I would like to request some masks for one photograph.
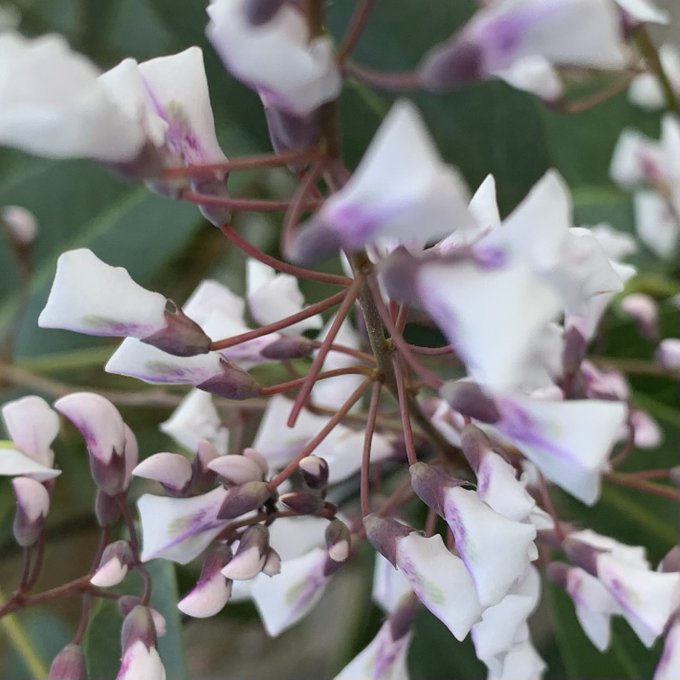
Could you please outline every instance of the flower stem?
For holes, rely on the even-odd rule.
[[[671,83],[660,60],[657,50],[644,24],[640,24],[634,31],[634,36],[638,49],[657,78],[665,100],[666,108],[677,115],[680,115],[680,100],[674,91]]]
[[[360,488],[361,512],[364,517],[370,513],[369,490],[370,466],[370,456],[371,452],[373,435],[376,427],[377,416],[380,402],[380,396],[382,385],[379,381],[373,383],[366,424],[363,446],[361,467]]]
[[[609,472],[604,475],[606,479],[619,485],[628,487],[646,493],[652,494],[672,501],[677,502],[680,497],[680,492],[676,489],[647,481],[648,480],[640,479],[635,475],[615,472]]]
[[[375,0],[359,0],[358,4],[351,18],[346,32],[338,49],[336,59],[337,63],[342,65],[353,51],[361,36],[375,3]]]

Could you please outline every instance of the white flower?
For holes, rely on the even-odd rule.
[[[676,616],[673,624],[667,634],[662,655],[656,668],[653,680],[675,680],[680,673],[680,619]]]
[[[616,3],[634,23],[651,23],[666,24],[670,21],[668,12],[659,9],[652,0],[615,0]]]
[[[645,109],[662,109],[665,105],[665,99],[657,78],[656,73],[646,72],[635,77],[631,83],[628,94],[631,102]],[[677,97],[680,96],[680,52],[674,44],[666,43],[659,48],[659,57],[663,68]]]
[[[213,0],[207,9],[210,20],[207,30],[208,38],[230,72],[258,92],[265,105],[299,116],[306,116],[323,103],[334,99],[340,94],[341,78],[334,58],[332,40],[326,36],[310,38],[305,15],[295,6],[285,2],[267,22],[253,26],[247,15],[247,0]]]
[[[166,680],[166,673],[159,654],[155,646],[147,646],[143,640],[139,639],[132,644],[128,648],[124,653],[118,675],[116,676],[116,680]]]
[[[375,603],[388,613],[392,613],[396,608],[403,597],[412,591],[410,584],[402,572],[396,568],[384,557],[378,552],[376,552],[374,571],[373,577],[372,598]]]

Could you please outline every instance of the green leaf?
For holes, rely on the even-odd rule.
[[[94,606],[90,618],[87,631],[83,643],[83,651],[85,655],[89,678],[115,678],[119,670],[121,654],[120,643],[120,637],[122,618],[115,601],[104,599],[99,599]]]

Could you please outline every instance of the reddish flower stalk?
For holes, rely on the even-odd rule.
[[[374,380],[368,376],[354,391],[347,400],[330,420],[326,424],[313,439],[308,442],[303,448],[298,455],[289,462],[287,466],[268,482],[268,489],[274,490],[287,479],[297,470],[298,464],[301,460],[312,453],[318,446],[342,420],[350,410],[354,404],[358,402]]]
[[[375,430],[382,386],[381,382],[375,381],[372,386],[371,397],[366,422],[366,427],[363,446],[361,467],[360,488],[361,508],[362,516],[367,516],[370,512],[369,492],[370,472],[370,458],[373,435]]]
[[[654,495],[676,502],[680,499],[680,492],[676,489],[651,482],[639,478],[635,475],[615,472],[610,472],[603,475],[607,480],[619,485],[628,487],[646,493]]]
[[[410,417],[408,400],[406,393],[406,387],[402,368],[397,356],[392,358],[393,363],[397,389],[399,406],[403,429],[407,458],[409,465],[414,465],[417,461],[416,451]]]
[[[372,375],[373,369],[367,367],[355,366],[351,367],[341,368],[319,373],[316,379],[317,382],[326,379],[344,375]],[[263,396],[270,396],[282,393],[300,386],[301,386],[307,377],[304,376],[282,383],[261,388],[260,393]]]
[[[296,266],[280,260],[269,255],[260,250],[241,237],[230,225],[223,225],[221,228],[222,233],[234,244],[250,256],[279,271],[303,278],[320,282],[344,286],[351,284],[352,279],[348,277],[340,275],[329,274]]]
[[[428,356],[444,356],[453,353],[452,345],[447,345],[439,347],[432,347],[420,346],[407,343],[407,345],[410,351],[416,354],[420,354]]]
[[[346,296],[346,291],[342,291],[321,301],[311,305],[297,313],[273,323],[241,334],[220,340],[213,341],[210,346],[210,350],[222,350],[242,343],[286,328],[300,321],[313,316],[330,308],[342,302]]]
[[[376,0],[361,0],[354,12],[350,20],[348,27],[337,52],[336,59],[337,63],[341,65],[345,62],[356,46],[364,30],[369,17]]]
[[[325,359],[342,324],[350,312],[365,281],[364,277],[359,276],[345,292],[344,298],[330,327],[311,365],[304,382],[297,395],[287,422],[289,427],[293,427],[313,387]]]
[[[290,205],[290,200],[249,199],[229,198],[225,198],[197,193],[192,191],[181,191],[181,198],[186,201],[201,205],[221,207],[233,210],[239,210],[255,212],[283,212],[287,211]],[[310,210],[317,209],[321,203],[318,200],[305,205],[304,209]]]
[[[330,348],[330,351],[346,354],[373,365],[375,364],[375,358],[373,354],[340,344],[333,343]],[[314,348],[317,349],[323,345],[323,341],[313,340],[311,343]]]
[[[282,152],[278,154],[267,154],[248,156],[227,161],[223,163],[190,165],[179,167],[166,168],[163,172],[163,177],[168,178],[200,175],[220,171],[226,172],[264,167],[274,167],[305,162],[311,162],[320,157],[320,150],[314,147],[305,149]]]
[[[412,71],[398,72],[385,72],[358,65],[353,62],[349,62],[344,65],[344,70],[346,74],[366,84],[388,91],[412,91],[420,88],[420,83],[417,73]]]

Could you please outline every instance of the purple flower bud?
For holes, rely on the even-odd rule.
[[[659,343],[655,356],[660,363],[666,368],[676,372],[680,371],[680,339],[672,338],[666,338]]]
[[[261,572],[270,577],[277,575],[281,572],[281,557],[276,551],[270,548],[267,555],[264,565]]]
[[[224,577],[234,580],[248,580],[253,578],[262,571],[269,555],[269,530],[263,525],[257,525],[249,526],[240,537],[238,548],[235,555],[224,567],[221,572]]]
[[[220,362],[222,372],[197,385],[198,388],[207,392],[233,400],[242,400],[256,397],[259,393],[259,387],[257,383],[249,374],[225,359],[221,357]]]
[[[155,627],[151,611],[149,607],[141,605],[136,605],[128,614],[124,620],[121,631],[121,646],[123,654],[137,642],[141,641],[147,649],[151,648],[156,646],[157,636]]]
[[[243,454],[245,457],[250,459],[256,462],[261,468],[263,477],[267,475],[269,470],[269,464],[266,458],[260,453],[255,449],[250,447],[243,450]]]
[[[454,39],[436,46],[428,53],[419,68],[420,81],[425,89],[434,92],[440,92],[456,88],[461,86],[484,78],[484,53],[480,46],[464,40],[460,40]]]
[[[265,106],[264,111],[272,146],[276,153],[292,150],[308,148],[315,144],[319,137],[319,120],[317,110],[305,116],[300,116],[269,106]]]
[[[0,211],[0,224],[2,224],[11,238],[18,248],[24,250],[30,247],[34,240],[38,232],[38,225],[35,216],[28,210],[20,206],[12,205],[4,206]]]
[[[261,356],[273,360],[284,360],[310,357],[314,349],[313,343],[303,336],[292,336],[282,335],[277,339],[266,346],[261,352]]]
[[[134,555],[128,541],[120,540],[108,545],[105,549],[103,553],[97,570],[90,580],[91,584],[98,587],[110,587],[121,583],[127,574],[128,567],[134,560]]]
[[[313,218],[309,225],[301,229],[296,236],[286,255],[288,259],[300,265],[307,266],[322,262],[337,254],[342,246],[341,241],[337,233],[322,221]]]
[[[65,646],[54,658],[50,667],[48,680],[87,680],[87,673],[84,655],[80,646],[76,644],[70,643]]]
[[[573,374],[579,369],[587,351],[587,342],[580,330],[574,325],[568,325],[564,334],[564,346],[562,356],[562,364],[564,373],[568,375]]]
[[[401,247],[392,252],[389,257],[381,261],[379,269],[382,281],[391,297],[407,302],[418,304],[421,298],[418,283],[418,260],[411,255],[405,248]]]
[[[262,481],[263,477],[262,470],[259,464],[255,461],[243,455],[224,455],[216,458],[208,464],[209,469],[218,474],[228,485],[235,486],[239,486],[252,481]]]
[[[173,496],[183,496],[188,489],[192,478],[192,466],[184,456],[180,454],[161,452],[147,458],[134,468],[133,472],[135,476],[159,482],[168,493]]]
[[[487,423],[494,423],[500,420],[500,414],[493,399],[486,395],[477,383],[467,380],[461,380],[453,382],[447,382],[440,390],[440,394],[454,410],[465,416]]]
[[[208,196],[219,198],[228,198],[229,194],[225,183],[226,177],[225,173],[219,171],[210,176],[205,176],[192,179],[190,183],[192,191]],[[231,219],[231,211],[223,206],[202,204],[204,205],[199,205],[199,210],[206,220],[218,228],[222,225],[229,223]]]
[[[245,6],[245,16],[252,26],[259,26],[266,23],[274,17],[281,7],[287,0],[250,0]]]
[[[260,507],[272,496],[272,492],[265,482],[261,482],[253,481],[229,490],[217,514],[217,519],[232,519]]]
[[[13,534],[18,544],[23,547],[29,547],[37,541],[44,526],[45,518],[49,510],[50,499],[48,491],[42,483],[27,477],[17,477],[12,480],[17,503],[17,507],[13,525]]]
[[[117,602],[119,610],[123,617],[127,616],[134,607],[141,605],[143,601],[141,597],[133,595],[124,595],[119,597]],[[165,635],[167,627],[166,621],[162,614],[150,606],[149,608],[156,630],[157,637],[161,637]]]
[[[363,518],[363,523],[366,533],[366,537],[376,550],[382,554],[392,565],[396,567],[397,544],[399,540],[411,534],[415,530],[395,520],[383,518],[375,514],[370,514]]]
[[[329,522],[325,532],[325,540],[329,556],[334,561],[340,563],[346,561],[350,554],[351,542],[351,534],[347,526],[340,520],[336,518]]]
[[[655,301],[651,296],[641,293],[633,293],[624,297],[621,303],[621,308],[634,322],[640,334],[645,338],[651,341],[655,341],[658,337],[659,333],[659,328],[658,309]]]
[[[461,435],[461,447],[466,458],[475,472],[477,473],[485,453],[492,450],[491,443],[484,432],[472,424],[468,424],[463,429]]]
[[[680,547],[676,545],[663,557],[658,566],[658,571],[663,572],[680,572]]]
[[[220,455],[215,445],[205,439],[198,442],[196,455],[191,464],[192,471],[191,490],[193,494],[201,494],[209,491],[214,485],[216,475],[213,471],[209,469],[209,464]]]
[[[547,568],[547,575],[549,580],[566,590],[568,585],[568,577],[570,570],[574,568],[562,562],[551,562]]]
[[[231,596],[232,586],[232,581],[224,577],[220,572],[232,557],[231,547],[225,543],[217,543],[206,553],[200,576],[194,588],[178,603],[178,607],[183,613],[196,618],[205,618],[217,614],[226,604]]]
[[[302,491],[295,491],[283,494],[279,497],[279,501],[284,504],[292,510],[300,514],[314,514],[319,512],[324,506],[324,501],[320,496],[310,492]]]
[[[106,527],[111,525],[118,521],[121,515],[121,510],[119,505],[115,498],[98,488],[95,501],[95,513],[99,527]]]
[[[419,604],[417,597],[412,593],[407,593],[399,602],[396,608],[391,614],[389,618],[389,622],[393,640],[396,641],[402,638],[409,633],[412,627]]]
[[[304,458],[299,462],[298,466],[305,482],[311,489],[325,489],[328,483],[329,469],[327,462],[323,458],[311,455]]]
[[[605,552],[578,540],[567,537],[564,541],[562,545],[564,552],[572,563],[580,567],[592,575],[598,577],[597,563],[597,559],[599,555]]]
[[[186,316],[180,307],[174,301],[167,299],[164,314],[166,326],[141,340],[146,343],[150,344],[172,355],[179,356],[193,356],[206,353],[210,351],[211,340],[196,322]]]
[[[447,475],[438,468],[424,463],[420,462],[410,466],[411,482],[412,487],[416,494],[431,508],[441,516],[444,516],[444,508],[443,508],[444,496],[447,490],[454,487],[461,486],[464,482],[452,478]]]

